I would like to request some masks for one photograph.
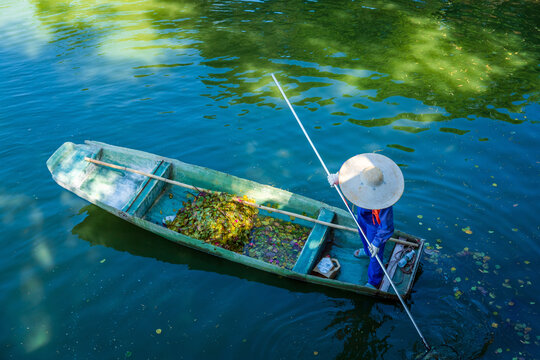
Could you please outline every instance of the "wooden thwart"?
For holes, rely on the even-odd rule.
[[[91,163],[120,170],[126,171],[144,176],[165,182],[174,185],[197,191],[202,191],[212,193],[220,193],[222,192],[200,188],[187,184],[148,173],[122,166],[105,162],[87,157],[85,157],[85,160]],[[261,205],[254,203],[245,201],[241,199],[234,199],[237,201],[247,205],[271,212],[274,212],[293,217],[341,230],[349,231],[357,233],[357,229],[315,219],[302,215]],[[404,245],[415,247],[420,246],[415,243],[393,238],[390,238],[389,241]]]

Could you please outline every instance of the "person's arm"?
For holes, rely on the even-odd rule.
[[[380,225],[378,228],[374,238],[372,242],[373,246],[379,247],[387,241],[391,237],[394,232],[393,215],[393,211],[392,206],[388,208],[380,210],[379,219],[380,217]]]

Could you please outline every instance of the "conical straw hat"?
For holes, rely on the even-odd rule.
[[[339,185],[345,197],[354,204],[365,209],[383,209],[391,206],[397,202],[401,196],[404,190],[404,180],[403,175],[399,167],[389,158],[379,154],[369,153],[354,156],[344,163],[339,171]]]

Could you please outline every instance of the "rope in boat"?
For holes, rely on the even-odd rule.
[[[422,334],[413,317],[406,305],[403,299],[399,293],[394,283],[385,268],[381,260],[377,254],[375,254],[375,258],[381,267],[384,273],[406,312],[414,326],[428,352],[432,349]],[[291,111],[319,160],[327,175],[330,175],[330,173],[306,131],[303,125],[292,106],[287,97],[273,73],[272,72],[271,76],[276,84]],[[346,200],[337,185],[334,188],[344,203],[346,207],[356,224],[361,234],[368,244],[371,245],[368,239],[350,208]]]
[[[397,280],[393,281],[396,285],[400,285],[403,281],[405,278],[405,274],[410,275],[408,274],[413,274],[412,273],[417,255],[416,252],[407,262],[403,267],[399,267],[399,264],[398,267],[400,271],[397,273],[400,274],[399,281]],[[398,262],[409,252],[413,250],[413,248],[411,247],[404,247],[404,248],[396,252],[396,262]],[[395,279],[396,275],[394,275]],[[389,264],[388,262],[387,267]]]

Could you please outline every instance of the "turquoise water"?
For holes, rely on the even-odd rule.
[[[269,77],[275,72],[330,170],[336,171],[347,158],[362,152],[380,152],[400,164],[406,180],[405,193],[395,208],[396,228],[426,238],[431,246],[408,304],[429,343],[452,345],[466,358],[505,359],[540,358],[538,295],[539,238],[538,197],[539,154],[538,5],[535,1],[414,2],[396,1],[61,1],[4,1],[0,3],[0,133],[1,137],[0,200],[3,258],[0,264],[0,358],[137,358],[260,358],[264,359],[295,358],[411,358],[424,348],[400,304],[395,304],[282,279],[175,245],[130,225],[55,185],[44,163],[62,142],[90,139],[150,152],[223,171],[340,206],[340,200],[327,185],[324,172]]]

